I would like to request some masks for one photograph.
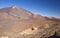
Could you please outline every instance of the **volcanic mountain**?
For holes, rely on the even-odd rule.
[[[28,21],[30,20],[33,19],[33,18],[36,19],[36,18],[39,18],[39,15],[38,14],[33,15],[32,13],[21,8],[19,8],[15,6],[12,6],[12,7],[2,8],[2,9],[0,9],[0,28],[2,28],[2,27],[5,28],[5,27],[8,28],[11,26],[15,23],[15,24],[22,21],[23,22],[22,20],[24,20],[25,21],[26,20],[27,21],[28,20]],[[17,24],[16,26],[18,26]],[[32,21],[33,22],[33,21]],[[16,22],[16,23],[15,22]],[[7,26],[7,27],[6,26]]]
[[[57,24],[60,23],[60,19],[55,19],[55,18],[48,18],[48,17],[45,17],[38,14],[32,14],[32,13],[24,9],[15,6],[12,6],[12,7],[2,8],[0,9],[0,35],[10,35],[10,34],[14,34],[15,35],[15,34],[19,34],[21,32],[22,33],[22,32],[25,33],[25,30],[29,29],[28,30],[30,29],[31,30],[37,29],[36,31],[33,32],[37,32],[38,31],[38,32],[42,30],[38,30],[38,29],[42,29],[42,28],[45,29],[45,28],[48,28],[51,27],[52,25],[57,23]],[[37,28],[39,28],[37,29]],[[29,31],[28,32],[29,32]]]
[[[21,8],[15,7],[17,6],[11,6],[13,7],[4,8],[0,9],[0,13],[5,14],[3,13],[7,13],[4,15],[9,15],[13,17],[13,18],[17,18],[20,19],[18,18],[23,19],[27,19],[31,18],[32,14],[33,13],[30,13],[30,12],[25,10]],[[28,12],[29,12],[29,13],[28,13]]]

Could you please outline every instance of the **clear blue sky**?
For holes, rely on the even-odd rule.
[[[31,12],[36,14],[36,13],[44,16],[48,16],[59,17],[60,19],[60,0],[0,0],[0,8],[8,7],[13,6],[17,6],[25,9]]]

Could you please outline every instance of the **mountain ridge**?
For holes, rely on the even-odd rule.
[[[0,35],[10,35],[8,34],[14,35],[18,35],[23,32],[25,33],[25,31],[28,31],[28,33],[31,29],[31,34],[33,32],[40,33],[40,31],[44,31],[42,30],[47,29],[53,26],[55,25],[53,24],[58,25],[59,22],[60,24],[60,19],[51,18],[42,16],[38,14],[33,14],[30,12],[24,9],[21,9],[15,6],[14,6],[12,7],[11,7],[0,9]],[[37,30],[36,31],[36,29],[37,29]]]

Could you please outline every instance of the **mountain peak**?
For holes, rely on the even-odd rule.
[[[12,6],[12,8],[17,8],[17,6]]]
[[[22,8],[20,8],[16,6],[13,6],[9,7],[0,9],[0,13],[5,13],[17,19],[28,19],[32,18],[32,13]]]
[[[12,8],[17,8],[17,6],[12,6]]]

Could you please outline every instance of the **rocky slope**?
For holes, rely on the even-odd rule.
[[[0,37],[2,37],[3,36],[4,37],[4,36],[7,36],[8,37],[9,36],[10,38],[14,38],[17,37],[18,38],[19,35],[19,38],[21,38],[20,35],[24,35],[25,34],[25,36],[23,36],[22,38],[25,38],[26,37],[26,38],[33,38],[34,37],[34,38],[37,38],[37,37],[40,38],[40,37],[43,37],[43,38],[48,37],[52,35],[55,33],[55,30],[57,32],[57,35],[60,35],[59,33],[60,33],[60,19],[57,18],[55,19],[55,18],[49,18],[49,17],[45,17],[38,14],[33,14],[30,12],[26,10],[25,9],[19,8],[20,7],[12,6],[12,7],[2,8],[2,9],[0,9]],[[28,37],[26,35],[28,35],[31,36],[31,37]],[[59,29],[57,30],[57,29]],[[31,35],[31,34],[33,34]],[[32,37],[32,36],[34,36]],[[46,36],[44,37],[44,36]],[[51,32],[51,33],[50,32]],[[36,37],[35,37],[36,36]]]

